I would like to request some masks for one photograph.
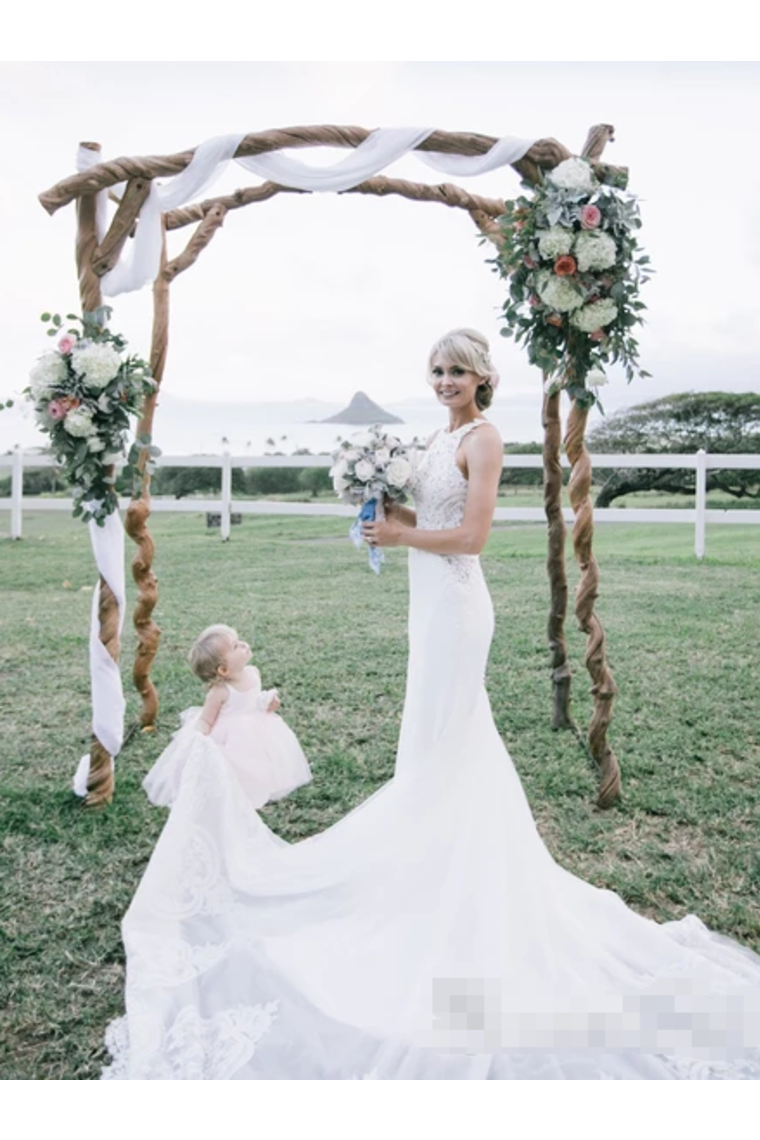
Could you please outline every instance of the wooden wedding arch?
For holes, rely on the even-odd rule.
[[[41,204],[51,214],[74,201],[77,216],[76,261],[82,310],[90,313],[102,304],[101,277],[115,266],[128,239],[133,236],[154,179],[178,174],[191,163],[195,149],[167,156],[122,158],[97,164],[60,182],[39,196]],[[584,440],[588,409],[573,400],[567,421],[563,444],[572,467],[568,493],[575,517],[572,538],[581,575],[576,592],[575,613],[580,628],[587,636],[585,663],[591,677],[594,706],[588,730],[588,748],[599,769],[598,805],[608,807],[620,794],[620,769],[607,737],[616,687],[606,661],[604,629],[594,609],[600,575],[593,552],[593,511],[590,497],[591,464]],[[170,286],[176,276],[193,265],[231,211],[283,194],[309,192],[267,181],[262,184],[164,213],[161,265],[153,286],[153,319],[150,362],[157,389],[146,402],[136,434],[151,436],[158,392],[165,368],[168,344]],[[564,555],[566,531],[561,504],[562,481],[560,391],[544,395],[542,407],[545,511],[548,524],[547,566],[550,583],[550,608],[547,627],[552,667],[554,728],[575,728],[570,712],[571,677],[565,635],[568,589]],[[133,619],[139,641],[132,678],[142,699],[141,722],[144,729],[155,725],[159,701],[150,674],[161,634],[152,617],[157,598],[157,583],[153,570],[154,544],[147,526],[150,513],[148,451],[142,451],[139,462],[143,493],[129,503],[124,527],[138,548],[131,564],[138,595]],[[378,175],[340,193],[399,195],[414,201],[434,202],[467,211],[482,234],[499,246],[502,232],[498,219],[504,213],[505,201],[473,195],[454,184],[427,185]],[[235,151],[234,158],[286,149],[325,146],[355,149],[373,133],[364,128],[327,125],[270,130],[245,136]],[[436,130],[413,149],[464,156],[485,155],[499,140],[492,136]],[[86,804],[95,808],[111,802],[114,785],[112,757],[102,742],[92,734]],[[554,138],[538,139],[513,166],[526,182],[536,184],[544,171],[571,157],[572,152]],[[113,661],[118,662],[120,650],[118,604],[107,582],[100,576],[99,637]],[[625,184],[628,170],[599,162],[607,142],[613,140],[613,126],[602,124],[592,127],[579,155],[590,160],[603,179],[613,174],[618,185]],[[122,183],[126,186],[105,236],[99,241],[96,219],[96,194]],[[184,251],[169,261],[166,248],[166,232],[196,224]],[[99,143],[83,142],[80,146],[99,153]]]

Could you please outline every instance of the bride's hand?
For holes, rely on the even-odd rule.
[[[401,545],[403,526],[390,519],[362,523],[362,538],[371,546],[389,547]]]

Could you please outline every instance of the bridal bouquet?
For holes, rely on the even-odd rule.
[[[639,289],[652,272],[635,235],[641,224],[637,202],[612,185],[603,184],[588,161],[573,156],[546,173],[530,198],[523,196],[508,204],[500,221],[502,233],[499,256],[491,261],[498,273],[510,280],[510,295],[503,307],[503,334],[526,342],[530,361],[545,372],[547,392],[566,387],[571,397],[590,407],[597,400],[596,388],[606,382],[603,365],[621,361],[629,383],[634,375],[650,376],[638,367],[638,345],[631,330],[643,321]]]
[[[396,437],[383,431],[378,424],[356,433],[341,442],[333,454],[333,465],[330,470],[334,488],[341,501],[360,507],[359,515],[348,533],[358,550],[362,544],[362,523],[382,517],[382,505],[385,498],[401,503],[407,499],[413,469],[410,450]],[[378,574],[384,556],[381,548],[369,547],[369,565]]]
[[[42,321],[51,325],[47,335],[59,337],[56,348],[40,357],[32,370],[25,394],[34,404],[38,426],[50,436],[51,449],[73,487],[74,516],[103,525],[107,516],[118,509],[118,490],[128,490],[139,497],[141,479],[135,466],[141,448],[147,448],[152,459],[159,453],[147,437],[140,437],[126,453],[130,418],[140,414],[144,400],[156,388],[148,363],[134,355],[123,355],[127,342],[119,335],[110,332],[106,326],[111,310],[105,306],[80,318],[70,313],[66,319],[80,326],[63,329],[59,314],[42,313]],[[127,459],[119,477],[114,472],[114,465]]]

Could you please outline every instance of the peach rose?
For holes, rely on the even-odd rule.
[[[606,334],[604,329],[598,329],[588,334],[591,340],[600,342],[606,339]]]
[[[554,271],[556,275],[561,277],[566,276],[572,276],[576,271],[577,267],[575,259],[568,255],[564,255],[556,260],[554,264]]]
[[[602,218],[601,212],[598,207],[592,204],[588,204],[581,208],[580,219],[581,227],[586,230],[595,229],[600,225]]]
[[[557,327],[561,327],[563,323],[563,319],[561,315],[557,313],[551,313],[546,319],[549,324]]]

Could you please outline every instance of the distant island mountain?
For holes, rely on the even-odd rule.
[[[363,391],[357,391],[352,398],[348,406],[341,411],[331,416],[318,421],[310,422],[347,424],[363,426],[379,423],[388,424],[400,424],[405,422],[403,419],[386,411],[373,401]]]

